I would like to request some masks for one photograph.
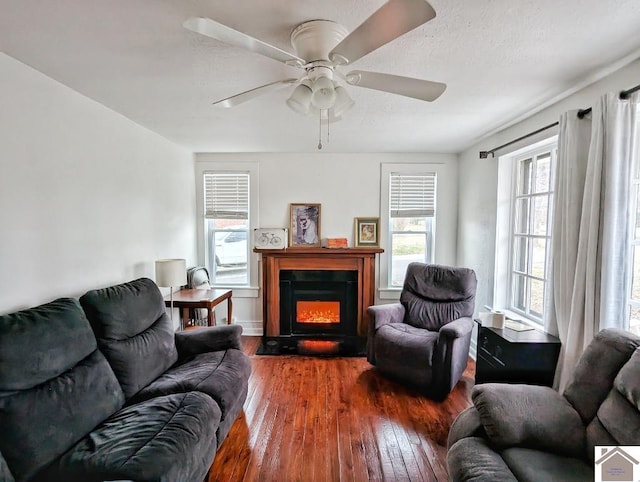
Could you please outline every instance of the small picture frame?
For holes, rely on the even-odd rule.
[[[320,229],[321,219],[321,204],[313,203],[291,203],[290,208],[289,247],[321,247]]]
[[[379,246],[379,218],[375,217],[357,217],[354,224],[355,228],[354,238],[356,247]]]

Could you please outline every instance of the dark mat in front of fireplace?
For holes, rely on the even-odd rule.
[[[315,339],[295,339],[285,338],[263,340],[257,350],[255,355],[285,355],[308,356],[341,357],[361,357],[366,356],[366,338],[360,337],[349,337],[337,340]]]

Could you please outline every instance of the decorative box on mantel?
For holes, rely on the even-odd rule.
[[[368,322],[367,307],[375,303],[375,255],[385,250],[377,247],[341,248],[296,247],[282,250],[253,250],[262,255],[263,289],[263,311],[264,337],[298,336],[302,338],[317,335],[312,330],[326,328],[326,335],[331,336],[342,333],[332,322],[333,316],[324,314],[324,307],[313,307],[316,312],[322,313],[317,320],[309,324],[305,324],[302,316],[295,312],[310,301],[322,300],[329,310],[333,305],[340,304],[340,316],[335,314],[335,318],[350,318],[355,336],[366,337]],[[298,295],[291,286],[291,279],[299,279],[301,288]],[[345,285],[345,296],[338,294],[332,297],[330,292],[338,290],[341,283]],[[285,303],[294,302],[293,310],[288,312]],[[291,325],[295,326],[291,331],[287,317],[292,318]],[[297,273],[292,278],[291,273]],[[280,293],[283,285],[284,292]]]

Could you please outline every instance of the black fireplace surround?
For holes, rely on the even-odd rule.
[[[300,339],[337,339],[357,335],[357,271],[327,270],[281,270],[280,275],[280,337],[290,337]],[[303,323],[298,322],[297,309],[298,301],[328,301],[339,302],[340,310],[339,323],[315,323],[311,322]]]

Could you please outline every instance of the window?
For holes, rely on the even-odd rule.
[[[388,287],[402,287],[407,265],[411,262],[433,262],[433,231],[436,208],[435,204],[436,194],[436,176],[435,172],[417,173],[409,173],[391,172],[389,178],[389,188],[388,235],[390,250],[388,276]]]
[[[496,259],[496,269],[494,297],[494,308],[505,309],[535,323],[543,324],[545,293],[548,277],[548,266],[550,258],[554,173],[558,139],[554,137],[499,159],[499,181]]]
[[[207,267],[209,271],[212,284],[217,285],[249,285],[249,280],[248,262],[249,258],[249,199],[250,177],[248,172],[204,172],[203,176],[204,188],[204,207]]]
[[[630,261],[631,266],[630,273],[631,278],[630,283],[629,306],[629,324],[628,329],[635,334],[640,335],[640,153],[636,148],[636,155],[634,161],[631,195],[633,196],[632,201],[631,218],[630,222],[631,228],[631,240]],[[637,127],[637,145],[640,145],[640,120]]]
[[[515,159],[516,167],[516,182],[512,206],[513,218],[511,244],[511,274],[510,279],[511,301],[509,308],[538,322],[542,322],[544,311],[545,288],[547,280],[548,247],[550,247],[551,223],[551,208],[553,199],[552,166],[555,162],[555,150],[544,150],[540,152]]]

